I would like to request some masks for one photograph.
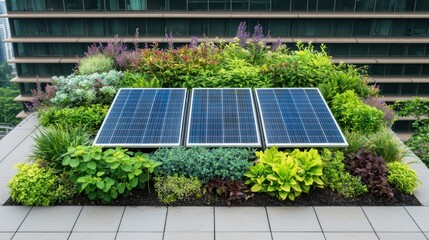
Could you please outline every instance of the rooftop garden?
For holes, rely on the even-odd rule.
[[[119,40],[110,42],[106,45],[96,44],[89,47],[85,58],[81,59],[73,75],[53,77],[53,84],[42,91],[36,91],[32,107],[37,111],[40,123],[43,127],[35,138],[33,153],[29,162],[18,165],[18,172],[10,181],[12,204],[33,205],[77,204],[150,205],[168,204],[173,205],[229,205],[233,204],[266,205],[386,205],[420,204],[411,196],[420,183],[414,170],[401,161],[407,152],[389,129],[397,117],[395,112],[378,98],[378,89],[368,85],[366,71],[351,65],[333,63],[322,47],[318,51],[310,44],[297,43],[297,50],[291,50],[279,40],[269,46],[260,25],[256,25],[252,34],[248,32],[245,23],[241,23],[237,30],[237,35],[233,42],[227,43],[220,39],[213,42],[192,38],[188,45],[175,48],[172,36],[168,36],[169,49],[160,49],[156,43],[141,48],[136,38],[134,49],[128,49],[125,43]],[[238,148],[161,148],[151,152],[141,149],[103,148],[91,145],[118,90],[125,88],[158,88],[237,87],[242,88],[293,87],[315,87],[319,88],[347,139],[349,146],[344,148],[279,149],[275,147],[264,149]],[[406,115],[412,113],[421,116],[427,113],[427,104],[420,100],[410,103],[400,103],[396,106],[400,114]],[[423,132],[410,140],[410,146],[418,151],[427,139],[427,126],[420,121]],[[409,104],[420,104],[426,113],[416,112]]]

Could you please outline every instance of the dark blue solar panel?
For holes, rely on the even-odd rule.
[[[232,89],[194,89],[192,95],[190,115],[189,113],[187,144],[189,146],[261,146],[259,136],[256,119],[255,111],[251,89]]]
[[[264,132],[264,136],[267,146],[294,146],[298,147],[315,146],[347,146],[347,143],[343,135],[318,89],[312,88],[281,88],[277,89],[256,89],[256,93]]]
[[[186,93],[186,89],[121,89],[118,93],[112,105],[94,142],[94,145],[107,146],[141,147],[174,146],[179,146],[182,132],[182,126]]]

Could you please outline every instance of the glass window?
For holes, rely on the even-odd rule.
[[[327,46],[327,50],[329,51],[329,55],[331,55],[335,57],[348,57],[349,55],[349,44],[331,44]]]
[[[106,4],[106,10],[109,11],[121,11],[125,10],[125,1],[127,0],[105,0]]]
[[[384,64],[373,64],[369,65],[369,71],[370,75],[382,76],[385,75],[386,65]]]
[[[399,95],[400,88],[401,84],[393,83],[384,83],[379,85],[380,87],[380,93],[384,95]]]
[[[289,36],[289,20],[285,19],[272,19],[270,22],[270,35],[273,36]]]
[[[393,12],[395,5],[396,0],[384,0],[382,1],[377,1],[376,4],[375,11],[380,11],[378,12],[384,11],[388,11]]]
[[[12,35],[19,36],[29,36],[29,29],[28,20],[26,19],[13,19],[12,22],[13,23],[12,26],[13,32],[12,30]]]
[[[386,57],[388,53],[388,44],[370,44],[369,52],[369,56],[380,57]]]
[[[227,31],[229,28],[229,23],[228,19],[209,19],[209,35],[212,36],[217,36],[222,37],[220,36],[225,36]]]
[[[187,33],[191,36],[203,36],[204,34],[208,35],[209,31],[208,30],[208,20],[204,19],[190,19],[188,23],[189,33]]]
[[[33,43],[34,52],[34,56],[37,57],[44,57],[51,56],[49,46],[49,44],[45,43]]]
[[[429,21],[426,19],[424,20],[414,20],[414,23],[413,30],[411,35],[414,36],[427,36],[428,30]]]
[[[192,10],[203,11],[207,11],[208,9],[208,5],[207,0],[188,0],[188,10],[194,11]]]
[[[390,32],[391,28],[392,20],[373,20],[372,24],[371,35],[372,36],[390,36]]]
[[[169,8],[167,9],[172,10],[187,10],[186,5],[186,0],[168,0]]]
[[[49,36],[66,36],[66,32],[65,21],[61,19],[52,19],[49,21],[47,21],[47,27]]]
[[[87,53],[88,47],[91,44],[85,43],[73,43],[75,44],[70,44],[70,52],[71,56],[83,56],[86,51]]]
[[[74,64],[57,64],[53,67],[54,75],[57,76],[68,75],[72,73],[72,69],[74,68]]]
[[[23,96],[31,96],[32,94],[31,90],[34,89],[38,88],[37,87],[36,83],[21,83],[19,84],[20,90],[20,94]]]
[[[411,121],[405,121],[399,120],[401,121],[395,121],[392,127],[392,130],[396,132],[410,132],[411,128]]]
[[[7,0],[6,3],[8,12],[9,11],[27,11],[26,5],[26,1],[24,0]]]
[[[429,11],[429,1],[427,0],[417,0],[415,11]]]
[[[248,11],[249,9],[249,0],[231,0],[232,2],[232,10],[235,11]]]
[[[35,65],[33,64],[28,64],[22,63],[24,64],[16,64],[17,66],[18,75],[24,77],[32,76],[36,76],[36,72]]]
[[[423,76],[428,76],[429,74],[429,65],[422,65],[422,69],[421,74]]]
[[[15,56],[20,57],[31,57],[35,56],[33,54],[32,44],[30,43],[14,43],[13,45]]]
[[[165,33],[166,33],[165,28],[165,20],[163,19],[147,19],[147,23],[148,35],[151,36],[160,36],[164,37]]]
[[[323,19],[319,20],[313,20],[316,21],[316,32],[315,36],[331,36],[332,20],[328,19]]]
[[[415,96],[417,93],[418,84],[412,83],[403,83],[402,86],[401,91],[401,95],[408,95]]]
[[[292,3],[292,11],[307,11],[307,0],[293,0]]]
[[[45,0],[45,3],[46,11],[64,11],[64,4],[63,0]]]
[[[265,11],[270,10],[270,0],[250,0],[250,11]]]
[[[187,20],[185,19],[167,19],[166,22],[166,33],[168,34],[172,33],[173,36],[186,36],[187,34]]]
[[[402,75],[403,73],[402,74],[403,65],[399,64],[392,64],[387,66],[387,72],[386,70],[387,75]]]
[[[308,0],[307,9],[307,11],[310,11],[315,12],[317,9],[317,4],[318,0]]]
[[[91,36],[107,36],[107,33],[105,25],[105,20],[103,19],[88,19],[87,22],[88,30],[88,34]]]
[[[353,21],[351,20],[337,20],[339,21],[335,21],[333,25],[333,36],[338,36],[336,37],[343,36],[351,36]]]
[[[52,64],[36,64],[37,74],[40,77],[46,77],[51,76],[53,75]],[[57,65],[56,63],[55,65]]]
[[[291,21],[291,35],[294,36],[315,36],[316,32],[316,21],[313,19],[301,19],[295,20],[295,19]]]
[[[65,0],[65,7],[67,11],[82,11],[83,9],[83,0]]]
[[[86,36],[87,34],[86,28],[85,25],[84,20],[80,19],[68,19],[67,22],[68,30],[68,34],[71,36]]]
[[[397,12],[410,11],[414,11],[415,3],[416,0],[397,0],[396,6],[396,10]]]
[[[408,51],[407,56],[414,57],[423,57],[424,55],[425,48],[425,44],[409,44],[408,49]]]
[[[354,21],[353,36],[369,36],[369,35],[371,28],[371,20],[356,20]]]
[[[30,29],[32,37],[33,36],[47,36],[47,29],[46,22],[45,20],[37,19],[31,19],[33,20],[29,21],[30,25]]]
[[[70,56],[69,45],[70,44],[58,43],[50,43],[50,51],[52,56]]]
[[[209,3],[209,10],[212,11],[220,10],[229,11],[231,8],[231,0],[210,0]]]
[[[421,65],[419,64],[406,64],[404,68],[404,75],[409,75],[416,76],[420,75],[421,67]]]
[[[336,5],[336,11],[345,11],[350,12],[354,11],[355,5],[355,0],[337,0]]]
[[[117,35],[120,37],[127,36],[127,29],[126,20],[124,19],[107,19],[108,27],[108,33],[110,36],[114,36]],[[135,30],[134,28],[134,33],[131,34],[131,36],[133,36],[135,32]]]
[[[44,11],[45,7],[44,6],[44,0],[27,0],[27,10],[30,11]]]
[[[147,0],[147,9],[151,10],[160,11],[164,11],[165,9],[165,0]],[[134,0],[126,0],[129,1],[134,2]],[[144,2],[144,0],[137,0],[140,1]],[[170,4],[171,3],[173,0],[170,0]]]
[[[104,1],[105,0],[84,0],[85,10],[86,11],[103,11],[105,10]]]
[[[356,1],[356,12],[370,12],[374,11],[374,8],[375,0],[358,0],[360,1]]]
[[[418,88],[417,96],[418,95],[429,95],[429,83],[419,83]]]
[[[334,8],[335,0],[321,0],[323,1],[318,1],[318,11],[334,11]]]
[[[393,20],[392,34],[390,35],[395,36],[410,36],[412,32],[412,20],[408,20],[402,19],[400,20]]]
[[[290,11],[291,0],[272,0],[272,11]]]
[[[127,0],[127,10],[132,11],[139,11],[146,10],[146,4],[145,0]],[[164,1],[158,1],[160,6],[156,8],[152,9],[153,10],[163,10],[165,9],[164,5]]]
[[[252,29],[251,25],[249,25],[248,19],[230,19],[230,31],[229,31],[231,36],[236,36],[237,30],[240,23],[241,22],[246,22],[247,24],[247,31],[252,31]]]
[[[140,18],[136,19],[127,19],[128,31],[128,35],[130,36],[134,36],[136,32],[137,27],[138,28],[139,34],[139,36],[146,36],[146,19],[143,19]],[[125,28],[125,25],[124,26]]]
[[[350,56],[353,57],[365,57],[369,54],[368,53],[369,44],[351,44],[350,49]]]
[[[405,56],[405,44],[389,44],[389,52],[388,56],[393,57],[400,57]]]
[[[426,44],[426,48],[425,55],[426,57],[429,56],[429,44]]]

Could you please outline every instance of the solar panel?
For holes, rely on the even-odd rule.
[[[140,89],[129,89],[125,88],[119,90],[99,131],[93,145],[101,146],[146,147],[167,147],[180,146],[182,134],[182,129],[185,105],[186,93],[186,89],[156,89],[152,88]]]
[[[209,146],[211,147],[222,146],[241,147],[239,146],[260,147],[261,145],[251,89],[247,88],[235,88],[213,89],[200,88],[198,89],[193,89],[191,103],[190,112],[188,118],[188,132],[186,146]]]
[[[275,145],[279,147],[335,147],[348,146],[347,142],[325,101],[317,88],[271,88],[266,89],[255,89],[260,118],[262,123],[264,139],[267,147]]]

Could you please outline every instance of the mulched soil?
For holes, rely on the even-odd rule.
[[[420,202],[413,196],[405,194],[399,192],[395,192],[395,197],[391,199],[380,197],[369,193],[356,198],[350,199],[343,198],[338,194],[327,188],[323,189],[311,189],[309,194],[303,194],[295,199],[295,201],[285,200],[287,201],[281,201],[267,195],[256,193],[253,198],[246,201],[232,202],[231,206],[421,206]],[[97,201],[92,201],[82,195],[77,196],[69,204],[60,204],[58,205],[91,206],[99,205],[114,206],[164,206],[164,204],[157,199],[157,195],[152,186],[149,193],[148,189],[139,190],[133,190],[129,196],[119,198],[108,204],[102,204]],[[204,195],[199,198],[192,198],[185,201],[180,201],[170,205],[172,206],[228,206],[225,200],[214,195]],[[19,205],[10,199],[3,205]]]

